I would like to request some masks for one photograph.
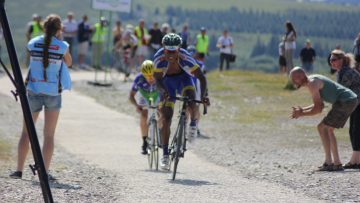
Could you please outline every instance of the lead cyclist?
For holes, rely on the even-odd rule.
[[[170,133],[170,129],[176,95],[178,94],[189,97],[191,99],[195,99],[195,87],[191,76],[193,75],[199,79],[201,88],[201,100],[206,104],[210,104],[208,99],[204,94],[207,87],[206,80],[199,66],[189,53],[184,49],[180,48],[182,44],[182,40],[180,36],[170,32],[163,37],[162,42],[163,47],[156,53],[154,57],[155,71],[154,76],[159,89],[164,95],[164,103],[161,108],[162,124],[163,124],[160,132],[161,136],[161,142],[163,150],[163,157],[160,164],[161,168],[165,170],[169,168],[169,153],[168,148]],[[191,102],[189,106],[191,120],[195,119],[195,102]],[[196,126],[190,129],[194,129],[196,134]]]

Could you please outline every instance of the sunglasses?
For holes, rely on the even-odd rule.
[[[334,62],[340,59],[341,58],[330,58],[330,62]]]
[[[178,50],[169,50],[165,49],[165,53],[172,54],[178,53]]]

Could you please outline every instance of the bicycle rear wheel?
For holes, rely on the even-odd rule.
[[[179,162],[179,160],[181,156],[181,152],[183,137],[185,136],[184,133],[184,117],[181,116],[179,123],[178,130],[176,134],[176,141],[174,147],[175,147],[174,164],[173,169],[172,180],[175,180],[177,171],[177,167]]]

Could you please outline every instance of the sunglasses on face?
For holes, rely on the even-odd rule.
[[[334,62],[340,59],[341,58],[330,58],[330,62]]]
[[[169,50],[165,49],[165,53],[171,54],[175,54],[179,51],[177,50]]]

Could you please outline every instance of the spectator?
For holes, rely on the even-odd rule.
[[[279,50],[278,49],[279,53],[279,63],[280,73],[283,74],[287,74],[288,71],[287,70],[286,64],[285,51],[285,45],[284,41],[285,37],[282,37],[282,39],[278,46]]]
[[[41,16],[35,13],[32,17],[33,20],[32,21],[28,23],[28,29],[26,34],[27,40],[28,41],[33,38],[42,35],[44,33],[44,29],[41,20]]]
[[[337,71],[336,70],[332,68],[332,66],[330,61],[331,55],[331,51],[328,55],[327,60],[327,62],[330,68],[330,73],[333,74]],[[341,45],[338,44],[335,46],[335,50],[341,50]]]
[[[355,67],[360,73],[360,32],[354,41],[354,45],[353,52],[355,56],[355,60],[356,62]]]
[[[158,22],[154,22],[156,23],[153,23],[153,27],[149,30],[149,33],[151,37],[149,42],[150,46],[151,53],[151,57],[152,59],[154,55],[157,51],[157,50],[161,48],[162,33],[160,29],[159,28]]]
[[[289,21],[288,20],[285,24],[286,29],[285,38],[285,54],[287,69],[287,71],[291,70],[294,66],[293,61],[293,55],[294,51],[296,48],[296,36],[297,38],[296,32],[291,22]]]
[[[206,31],[205,27],[201,27],[200,32],[201,33],[197,35],[195,40],[195,44],[196,50],[198,57],[197,57],[200,61],[204,62],[205,58],[205,55],[208,54],[209,38],[207,34],[206,35]]]
[[[32,16],[32,21],[31,21],[27,24],[27,28],[26,37],[28,43],[32,38],[42,35],[44,32],[43,26],[41,20],[41,16],[37,15],[39,14],[34,13]],[[26,54],[26,59],[25,63],[27,67],[29,65],[30,55],[28,51]]]
[[[78,60],[79,68],[82,69],[86,69],[87,67],[87,66],[84,61],[88,51],[89,45],[90,36],[92,31],[90,25],[87,21],[88,21],[88,19],[87,15],[85,15],[82,17],[82,21],[78,26],[78,30],[77,34],[78,40]]]
[[[326,77],[321,75],[313,75],[307,76],[305,72],[302,68],[296,67],[290,71],[290,77],[296,89],[303,86],[307,88],[312,96],[313,104],[306,107],[292,107],[293,111],[292,112],[291,118],[296,119],[303,116],[312,116],[321,113],[324,108],[324,102],[332,103],[332,108],[322,121],[318,124],[317,128],[321,138],[325,154],[325,161],[323,165],[319,167],[319,171],[342,171],[343,167],[339,157],[336,138],[334,134],[334,128],[343,128],[348,118],[357,106],[358,102],[357,96],[353,91]]]
[[[75,40],[77,33],[78,25],[75,19],[74,18],[74,13],[72,12],[68,12],[67,17],[67,18],[63,23],[63,35],[64,39],[69,45],[69,49],[71,56],[73,52],[73,49],[72,49],[75,42]]]
[[[112,31],[113,39],[113,45],[114,45],[119,41],[120,41],[122,36],[123,30],[121,26],[121,21],[119,20],[117,20],[115,25]]]
[[[182,30],[179,34],[179,35],[182,39],[182,47],[180,48],[187,49],[188,45],[190,41],[190,34],[188,30],[188,25],[186,24],[185,23]]]
[[[308,39],[306,42],[306,43],[305,47],[301,50],[300,55],[300,59],[302,63],[302,68],[308,73],[312,73],[313,71],[313,64],[315,60],[316,54],[315,50],[312,48],[311,41]]]
[[[147,29],[145,27],[145,23],[144,19],[140,19],[139,21],[139,25],[135,27],[134,34],[137,38],[138,41],[137,48],[135,55],[137,64],[138,65],[140,66],[145,59],[146,58],[148,57],[148,44],[150,37],[150,36]]]
[[[94,31],[94,33],[91,39],[92,45],[92,63],[94,68],[100,70],[98,69],[102,69],[101,64],[101,59],[103,51],[103,47],[108,31],[108,27],[107,29],[108,24],[106,19],[104,18],[106,17],[100,17],[100,22],[99,22],[95,24],[93,29]]]
[[[0,24],[0,59],[1,57],[1,53],[2,45],[3,35],[3,31],[1,23]]]
[[[161,27],[162,37],[163,37],[170,32],[170,27],[168,23],[163,23]]]
[[[337,71],[337,82],[350,89],[358,95],[358,100],[360,97],[360,73],[353,69],[352,67],[354,64],[354,59],[352,54],[346,54],[340,50],[333,50],[331,53],[330,63],[331,63],[333,69]],[[349,131],[350,139],[352,146],[353,152],[349,162],[343,166],[346,169],[360,169],[360,105],[357,105],[356,109],[352,113],[350,117],[350,126]]]
[[[223,69],[223,64],[225,60],[226,63],[226,70],[229,70],[230,68],[230,57],[232,53],[232,49],[234,45],[233,42],[233,38],[228,34],[228,30],[225,29],[223,32],[223,35],[219,37],[218,41],[216,46],[220,49],[220,71],[224,70]]]
[[[34,122],[36,122],[43,108],[44,108],[44,140],[42,154],[46,171],[48,173],[54,149],[54,136],[61,106],[61,90],[67,89],[71,89],[71,80],[66,67],[71,65],[72,59],[68,49],[69,44],[59,39],[61,34],[61,20],[58,15],[50,14],[45,20],[44,26],[45,28],[45,35],[34,38],[28,43],[28,51],[32,54],[29,67],[29,72],[26,84],[27,95]],[[16,171],[10,174],[10,178],[21,179],[27,154],[30,149],[28,132],[24,124],[21,136],[18,146],[17,167]],[[55,180],[55,177],[49,175],[49,180],[51,181]],[[62,76],[60,81],[57,79],[59,74]],[[57,55],[64,57],[52,57]],[[43,46],[38,46],[40,44]]]

